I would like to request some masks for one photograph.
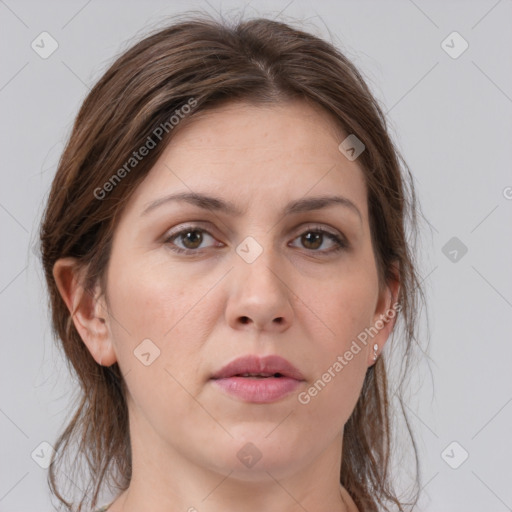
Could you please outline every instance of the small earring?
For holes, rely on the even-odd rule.
[[[376,361],[377,359],[377,352],[379,347],[378,344],[374,344],[373,349],[374,349],[374,353],[373,360]]]

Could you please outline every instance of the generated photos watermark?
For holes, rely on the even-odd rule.
[[[356,355],[360,352],[362,348],[360,344],[366,346],[369,340],[373,339],[385,326],[387,322],[395,317],[398,312],[402,309],[402,305],[397,302],[384,314],[381,314],[379,318],[372,327],[366,328],[353,340],[350,348],[342,355],[338,355],[335,362],[305,391],[299,393],[297,397],[299,402],[304,405],[308,404],[312,398],[318,395],[326,386],[330,382],[334,379],[353,358]]]
[[[166,121],[157,126],[147,138],[144,144],[138,150],[134,150],[131,155],[127,160],[101,187],[97,187],[94,191],[95,198],[102,201],[128,173],[142,161],[144,157],[148,155],[151,150],[155,148],[162,139],[164,135],[169,133],[182,119],[188,115],[197,104],[197,100],[192,96],[184,105],[174,111],[173,115]]]

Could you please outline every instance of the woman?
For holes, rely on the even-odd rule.
[[[415,328],[421,290],[405,228],[408,219],[413,229],[416,212],[414,189],[387,132],[384,116],[354,65],[331,44],[282,23],[261,18],[230,24],[195,15],[149,35],[119,57],[84,100],[55,177],[41,228],[43,263],[50,295],[54,329],[81,385],[81,400],[74,417],[58,439],[48,478],[53,493],[72,511],[76,503],[65,498],[58,480],[62,457],[71,441],[85,459],[91,476],[75,510],[97,507],[102,486],[114,484],[116,499],[104,509],[110,512],[158,511],[351,511],[403,510],[418,501],[417,493],[408,505],[399,499],[390,476],[391,432],[389,394],[382,350],[400,322],[404,330],[392,351],[403,349],[406,363],[416,341]]]

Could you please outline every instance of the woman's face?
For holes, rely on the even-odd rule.
[[[392,302],[388,288],[379,292],[377,270],[371,243],[365,182],[357,160],[351,162],[337,148],[344,138],[325,113],[299,101],[266,107],[234,103],[195,117],[190,124],[183,126],[129,202],[116,229],[107,277],[110,349],[103,353],[103,364],[117,360],[126,379],[134,460],[158,461],[160,472],[173,460],[179,460],[243,479],[286,476],[326,457],[339,464],[343,429],[357,401],[368,366],[373,363],[373,344],[378,342],[380,352],[389,332],[389,324],[365,344],[353,341],[387,312]],[[253,365],[269,354],[282,357],[298,370],[293,379],[281,362],[258,368],[274,374],[281,369],[287,377],[239,377],[212,379],[225,365],[243,356],[254,356]],[[173,194],[193,194],[207,198],[200,200],[165,200]],[[230,374],[253,373],[237,367]],[[329,203],[319,198],[343,198]]]

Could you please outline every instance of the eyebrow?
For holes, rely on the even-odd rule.
[[[164,204],[171,202],[185,202],[201,208],[225,213],[236,217],[243,215],[244,211],[240,210],[237,206],[220,198],[194,192],[184,192],[169,195],[158,199],[148,204],[140,216],[144,216]],[[282,215],[288,215],[317,210],[336,205],[341,205],[359,216],[360,221],[362,222],[362,217],[361,213],[355,204],[347,198],[342,196],[329,195],[317,196],[319,197],[302,198],[288,203],[283,210]]]

